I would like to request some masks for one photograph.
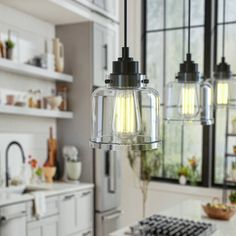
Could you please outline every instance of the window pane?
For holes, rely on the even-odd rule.
[[[164,9],[163,11],[164,5],[163,0],[147,0],[147,28],[148,30],[159,29],[163,29],[164,27],[163,22],[164,17],[163,15]]]
[[[164,141],[164,151],[165,177],[168,178],[172,178],[176,179],[178,178],[177,171],[181,164],[181,145],[182,141],[181,134],[181,126],[179,122],[167,122],[165,123],[165,127],[164,134],[165,132]]]
[[[204,14],[205,5],[204,7],[205,1],[203,0],[191,0],[191,25],[204,25],[204,18],[205,12]],[[189,25],[188,24],[188,1],[185,0],[185,26]]]
[[[167,31],[166,34],[166,66],[165,70],[166,76],[166,85],[169,81],[173,81],[174,80],[176,75],[179,70],[179,64],[182,63],[183,57],[183,30],[174,30],[170,31]]]
[[[202,163],[202,127],[203,126],[194,124],[184,125],[184,151],[183,149],[184,155],[184,165],[189,166],[189,162],[188,160],[194,157],[197,159],[198,163],[197,174],[198,172],[199,178],[199,182],[201,179],[201,175],[202,169],[201,171]]]
[[[225,155],[226,149],[225,151],[225,147],[226,119],[226,109],[222,108],[218,108],[216,114],[216,123],[215,128],[216,126],[215,151],[215,174],[214,179],[215,177],[215,183],[222,183],[224,175],[224,165]],[[232,133],[232,123],[231,125],[232,120],[236,118],[236,111],[231,109],[229,113],[228,126],[229,124],[229,133]],[[227,153],[233,154],[233,147],[235,144],[235,137],[228,137],[228,142]],[[230,176],[231,165],[232,161],[236,161],[232,158],[228,158],[228,175]]]
[[[146,56],[147,64],[147,74],[148,78],[150,81],[150,86],[155,88],[159,91],[161,103],[163,102],[163,32],[159,32],[157,33],[149,33],[147,36],[147,52]]]
[[[236,13],[235,15],[236,1],[234,0],[226,0],[226,22],[232,21],[236,21]],[[221,23],[223,22],[223,0],[218,0],[218,22]]]
[[[179,1],[173,0],[166,0],[166,28],[178,27],[182,27],[183,25],[183,0],[177,0]]]
[[[235,58],[236,52],[235,42],[236,34],[236,24],[228,24],[230,25],[226,25],[226,29],[225,48],[225,52],[226,62],[231,65],[231,71],[234,73],[236,73],[236,62]],[[220,62],[222,55],[222,25],[221,25],[219,26],[218,27],[218,51],[217,55],[218,61],[216,62]]]

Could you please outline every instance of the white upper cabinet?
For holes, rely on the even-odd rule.
[[[116,60],[117,54],[117,42],[116,31],[105,27],[98,24],[94,24],[93,37],[94,51],[94,55],[93,59],[94,61],[94,79],[93,84],[94,86],[98,86],[100,87],[105,85],[104,81],[105,81],[107,75],[109,75],[112,71],[112,61]]]

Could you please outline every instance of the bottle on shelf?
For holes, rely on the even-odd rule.
[[[62,98],[62,102],[60,106],[59,107],[60,110],[63,111],[67,111],[68,109],[68,87],[65,85],[58,85],[57,88],[57,92],[58,96],[61,96]]]

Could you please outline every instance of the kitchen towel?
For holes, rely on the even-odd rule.
[[[34,196],[34,203],[35,215],[38,219],[39,218],[43,217],[46,213],[46,200],[44,192],[34,192],[30,193]]]

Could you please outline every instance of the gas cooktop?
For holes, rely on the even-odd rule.
[[[150,217],[138,222],[137,224],[131,226],[130,229],[129,235],[138,236],[207,236],[212,235],[215,231],[216,230],[215,226],[209,223],[192,221],[192,220],[181,219],[173,217],[169,217],[160,215],[154,215]]]

